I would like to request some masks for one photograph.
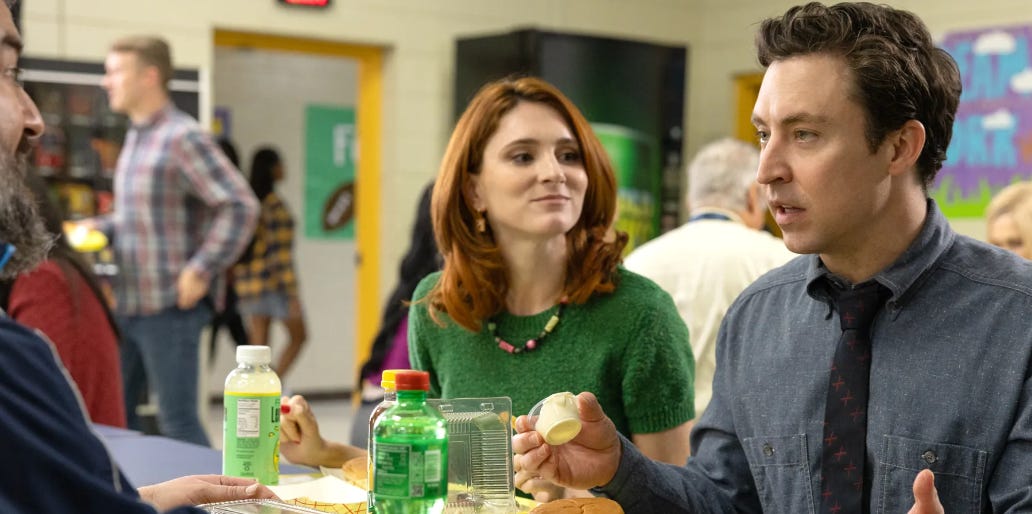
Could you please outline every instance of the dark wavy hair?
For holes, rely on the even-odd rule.
[[[473,331],[479,330],[481,322],[502,311],[508,286],[508,279],[501,253],[490,230],[479,232],[475,229],[476,212],[468,193],[471,176],[480,173],[485,147],[498,128],[501,119],[522,102],[540,103],[554,109],[565,121],[578,143],[588,181],[580,218],[566,235],[568,255],[563,293],[574,303],[584,303],[594,294],[613,292],[622,250],[627,241],[627,234],[613,230],[617,199],[617,187],[612,165],[601,143],[578,108],[554,86],[536,77],[504,78],[484,85],[472,100],[456,125],[444,155],[434,190],[432,202],[433,223],[438,245],[445,261],[441,278],[427,296],[429,313],[436,322],[442,322],[437,313],[444,312],[459,325]]]
[[[281,163],[281,158],[277,151],[270,147],[261,147],[254,154],[252,158],[250,172],[250,183],[251,187],[259,201],[263,200],[267,196],[273,192],[275,179],[275,175],[274,171],[277,165]]]
[[[774,62],[801,55],[824,53],[842,57],[854,76],[852,97],[866,112],[866,140],[873,153],[889,133],[898,129],[910,119],[924,124],[926,139],[917,166],[923,186],[927,189],[942,166],[952,135],[953,124],[962,87],[957,64],[946,51],[935,46],[926,25],[911,12],[865,2],[847,2],[828,6],[814,2],[791,8],[781,17],[764,20],[756,36],[757,51],[760,64],[766,67]]]
[[[362,366],[359,377],[360,382],[365,377],[382,371],[384,359],[388,353],[398,327],[409,311],[409,303],[418,284],[426,276],[440,269],[441,260],[435,240],[431,218],[431,199],[433,184],[424,187],[417,209],[408,249],[401,262],[398,281],[385,306],[379,330],[373,341],[370,357]]]

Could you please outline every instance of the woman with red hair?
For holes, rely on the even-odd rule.
[[[649,280],[618,266],[627,235],[612,230],[616,206],[616,180],[603,147],[578,109],[554,87],[535,77],[490,82],[475,96],[455,128],[435,182],[431,204],[433,226],[444,269],[425,278],[416,289],[409,312],[409,355],[412,367],[430,372],[430,396],[445,398],[509,396],[513,401],[513,415],[526,414],[537,401],[560,391],[593,391],[617,428],[653,459],[683,465],[688,458],[690,420],[694,417],[693,360],[686,327],[669,295]],[[283,453],[293,462],[314,465],[337,465],[361,452],[356,448],[324,440],[306,401],[297,395],[286,402],[291,410],[282,417]],[[542,502],[572,494],[520,471],[517,459],[515,485]]]
[[[619,429],[652,458],[683,466],[689,453],[689,423],[693,416],[693,362],[687,330],[670,297],[652,282],[619,266],[627,235],[613,231],[617,192],[613,170],[603,147],[578,109],[553,86],[535,77],[496,81],[481,88],[454,129],[436,181],[432,201],[433,227],[444,262],[443,271],[428,276],[416,290],[410,316],[410,359],[414,368],[430,371],[431,395],[444,398],[511,396],[514,414],[525,414],[537,401],[559,391],[593,391]],[[517,485],[541,499],[550,499],[558,492],[517,473]]]

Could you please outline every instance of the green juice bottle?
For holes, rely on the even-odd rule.
[[[279,476],[279,444],[281,381],[270,367],[271,351],[268,346],[242,345],[237,347],[236,357],[238,365],[226,378],[224,394],[223,459],[222,474],[230,476],[253,478],[266,485],[277,485]]]
[[[372,453],[374,474],[372,500],[376,514],[440,514],[444,510],[447,494],[447,427],[445,418],[435,409],[426,404],[426,394],[429,384],[429,373],[418,371],[403,371],[396,374],[397,403],[384,412],[375,422]]]

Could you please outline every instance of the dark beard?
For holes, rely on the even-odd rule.
[[[35,197],[25,184],[28,166],[28,154],[19,152],[17,157],[0,152],[0,241],[15,246],[15,251],[8,262],[0,270],[0,280],[10,280],[22,273],[33,269],[46,259],[55,239],[46,230],[42,219],[39,215]]]

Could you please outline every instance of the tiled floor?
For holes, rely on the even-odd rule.
[[[324,438],[341,442],[349,442],[351,426],[354,411],[350,401],[345,399],[314,400],[310,404],[319,422],[320,431]],[[221,404],[212,404],[204,421],[212,446],[217,449],[222,449],[222,424],[223,410]]]

